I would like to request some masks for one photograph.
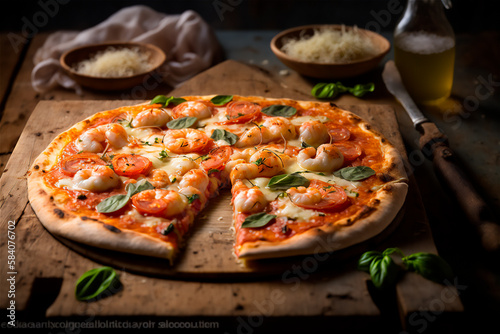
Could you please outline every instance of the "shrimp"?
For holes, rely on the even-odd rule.
[[[307,121],[302,124],[299,129],[300,135],[300,140],[305,143],[316,148],[322,144],[329,142],[330,137],[328,132],[328,128],[322,123],[318,121]]]
[[[173,130],[169,130],[164,138],[164,146],[170,151],[179,154],[195,152],[200,152],[205,148],[209,141],[209,139],[205,132],[198,130],[186,128],[185,129]]]
[[[269,150],[263,149],[253,154],[250,158],[250,163],[243,163],[236,165],[230,174],[230,178],[233,184],[235,180],[246,179],[252,179],[258,177],[270,177],[279,174],[284,168],[284,164],[282,159],[279,154]]]
[[[269,130],[274,140],[278,140],[282,138],[286,140],[294,139],[296,137],[296,133],[295,126],[287,119],[283,117],[274,117],[264,120],[263,127]]]
[[[109,124],[98,126],[87,131],[80,135],[76,141],[75,145],[79,151],[90,152],[94,153],[103,152],[107,144],[115,148],[120,148],[128,144],[128,135],[125,129],[120,125],[116,123]]]
[[[179,157],[172,158],[171,162],[171,166],[173,170],[172,174],[177,176],[181,176],[185,174],[190,170],[199,167],[196,163],[192,158],[188,157],[179,156]]]
[[[251,213],[262,212],[265,208],[267,206],[268,202],[261,190],[256,187],[249,188],[244,185],[242,181],[238,180],[233,188],[233,192],[237,193],[233,200],[233,204],[235,208],[238,212],[247,213]]]
[[[209,178],[207,174],[204,170],[200,169],[192,169],[185,174],[179,184],[179,188],[185,188],[190,186],[195,188],[199,190],[203,193],[205,192],[209,184]]]
[[[269,143],[269,142],[283,140],[289,140],[296,137],[296,133],[295,126],[287,119],[283,117],[273,117],[265,120],[262,125],[253,127],[248,130],[243,134],[235,145],[235,146],[240,148],[243,147],[252,146]]]
[[[84,169],[80,170],[74,175],[73,180],[76,188],[84,190],[92,191],[97,192],[101,192],[117,187],[120,183],[120,179],[118,175],[114,173],[114,171],[106,166],[98,165],[100,166],[94,166],[90,169]]]
[[[296,204],[300,204],[304,205],[313,206],[320,202],[322,200],[322,196],[319,190],[315,188],[309,187],[307,188],[302,186],[295,188],[291,188],[286,191],[291,201]]]
[[[312,147],[308,147],[300,151],[297,157],[297,161],[300,166],[304,168],[312,171],[325,172],[332,172],[338,169],[343,165],[344,159],[343,155],[337,147],[331,144],[323,144],[316,149]]]
[[[212,112],[210,108],[202,102],[194,101],[187,101],[178,105],[172,109],[172,117],[175,119],[189,116],[190,117],[195,117],[199,120],[211,117],[212,116]]]
[[[148,181],[156,188],[164,188],[166,187],[171,183],[169,177],[168,173],[164,170],[160,169],[153,169],[149,174],[147,178]]]
[[[261,126],[255,126],[244,132],[243,134],[235,144],[235,146],[239,148],[243,147],[254,146],[264,143],[267,143],[273,140],[273,136],[270,131],[266,128]]]
[[[137,115],[131,122],[131,124],[134,128],[148,126],[154,126],[161,127],[165,126],[167,122],[168,122],[172,119],[165,109],[161,108],[155,108],[151,109],[147,109],[140,112]]]
[[[169,217],[177,215],[183,212],[187,204],[187,200],[184,196],[173,190],[157,189],[152,189],[148,190],[145,190],[131,197],[133,206],[142,214],[157,216]]]
[[[189,204],[191,198],[191,203],[197,198],[199,198],[202,203],[202,204],[206,202],[206,197],[203,192],[202,192],[198,189],[192,186],[186,186],[188,187],[180,188],[178,191],[179,193],[187,197]]]

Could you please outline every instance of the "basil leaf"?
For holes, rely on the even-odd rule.
[[[88,300],[96,298],[100,295],[105,291],[110,288],[113,283],[121,284],[117,278],[117,275],[114,269],[110,267],[99,267],[101,268],[92,269],[83,274],[78,280],[76,284],[75,293],[77,300]]]
[[[349,92],[353,95],[357,97],[361,97],[365,95],[365,94],[369,92],[373,92],[375,88],[375,84],[373,83],[370,83],[366,84],[358,84],[353,87],[354,88],[349,88]]]
[[[373,92],[375,88],[375,83],[362,84],[358,84],[353,87],[348,87],[344,86],[340,81],[335,83],[319,83],[314,86],[311,91],[311,95],[317,98],[322,99],[332,99],[343,93],[348,92],[357,97],[361,97],[369,92]]]
[[[209,137],[215,140],[215,141],[222,140],[226,141],[227,142],[231,145],[233,145],[238,141],[239,137],[231,132],[228,131],[224,129],[215,129],[212,133],[211,137]]]
[[[312,88],[311,92],[312,96],[313,96],[320,99],[327,99],[331,98],[332,99],[336,97],[338,95],[339,91],[335,83],[318,83]]]
[[[198,118],[194,117],[187,116],[181,118],[175,119],[167,123],[167,127],[170,129],[179,129],[188,128],[195,124]]]
[[[170,104],[172,104],[176,106],[182,103],[188,101],[183,98],[178,98],[171,96],[167,101],[166,107],[167,106]]]
[[[229,102],[233,99],[233,95],[217,95],[210,100],[211,103],[217,106],[221,106]]]
[[[286,190],[293,187],[305,186],[306,187],[309,185],[310,181],[306,178],[298,174],[284,174],[280,175],[277,175],[271,178],[267,186],[268,187],[273,190]]]
[[[162,104],[164,108],[171,104],[177,105],[183,102],[186,102],[186,100],[182,98],[177,98],[172,96],[168,97],[167,97],[164,95],[159,95],[152,99],[152,100],[150,104]]]
[[[154,189],[154,186],[145,179],[144,179],[136,183],[129,183],[126,187],[127,194],[125,195],[122,194],[109,197],[100,202],[96,207],[97,211],[103,213],[107,213],[114,212],[120,209],[126,205],[131,197],[136,194],[142,191],[150,189]]]
[[[130,198],[131,197],[136,194],[145,190],[155,189],[154,188],[154,186],[149,182],[145,179],[144,179],[134,183],[130,183],[126,186],[127,194]]]
[[[374,259],[371,263],[369,270],[371,277],[373,283],[376,288],[382,289],[387,287],[391,285],[395,282],[399,272],[399,268],[397,264],[393,260],[390,256],[386,255],[382,257]]]
[[[428,279],[437,283],[443,284],[445,280],[449,280],[449,281],[453,279],[453,272],[451,268],[446,261],[439,256],[435,254],[429,253],[416,253],[401,259],[406,266],[409,271],[413,271],[419,274]]]
[[[349,88],[345,86],[340,82],[338,82],[335,84],[337,89],[340,92],[338,93],[343,93],[349,91]]]
[[[150,103],[150,105],[155,104],[162,104],[164,107],[168,99],[165,95],[158,95],[152,99]]]
[[[362,254],[362,255],[358,261],[358,265],[357,268],[362,271],[368,272],[369,274],[370,270],[370,267],[371,263],[375,260],[381,259],[383,254],[377,251],[369,251]]]
[[[393,247],[395,248],[387,248],[387,249],[383,251],[382,255],[390,255],[395,253],[399,255],[404,256],[402,252],[399,248]]]
[[[273,215],[262,212],[263,213],[259,213],[253,214],[247,217],[242,224],[241,228],[250,228],[261,227],[266,225],[272,220],[276,218],[276,215]]]
[[[107,213],[114,212],[120,209],[125,206],[128,202],[130,198],[128,194],[126,195],[120,194],[122,195],[115,195],[107,198],[100,202],[96,207],[97,211],[101,213]]]
[[[261,112],[267,115],[272,116],[290,117],[296,114],[297,113],[297,109],[293,107],[285,105],[272,105],[262,109]]]
[[[357,166],[355,167],[346,167],[339,170],[333,173],[333,175],[351,181],[357,181],[365,179],[373,175],[375,175],[375,171],[371,168],[366,166]]]

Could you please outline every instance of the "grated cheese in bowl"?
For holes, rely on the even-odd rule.
[[[330,63],[345,63],[366,58],[377,55],[379,51],[370,39],[361,32],[356,26],[352,29],[347,30],[343,24],[341,31],[331,28],[315,29],[312,36],[306,35],[302,32],[299,39],[289,38],[283,42],[281,50],[289,56],[299,61],[329,64]]]
[[[89,59],[79,62],[72,67],[77,73],[94,77],[113,78],[129,77],[138,74],[147,72],[153,67],[149,62],[149,53],[141,52],[138,47],[130,48],[118,48],[110,47],[105,50],[98,52]]]

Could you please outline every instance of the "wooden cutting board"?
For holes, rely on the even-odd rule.
[[[368,274],[356,270],[356,258],[365,250],[398,247],[406,254],[422,251],[437,253],[414,179],[410,174],[410,188],[404,211],[394,225],[376,238],[344,252],[325,257],[317,254],[278,261],[266,261],[244,267],[237,263],[231,253],[232,235],[228,228],[232,224],[228,192],[217,198],[209,208],[203,212],[178,263],[173,268],[160,261],[93,249],[64,240],[58,241],[42,227],[27,200],[25,174],[34,159],[56,135],[82,119],[96,112],[143,101],[43,101],[37,105],[8,163],[0,182],[2,188],[1,226],[5,232],[9,221],[16,221],[17,291],[16,298],[17,308],[29,314],[38,299],[53,301],[47,304],[46,316],[87,316],[98,311],[99,316],[146,316],[150,317],[181,316],[246,316],[261,312],[265,317],[322,316],[342,318],[349,328],[368,328],[382,319],[380,305],[371,297],[367,287]],[[178,96],[189,95],[224,94],[255,95],[280,98],[309,99],[310,83],[305,79],[293,73],[285,79],[265,70],[232,61],[227,61],[195,77],[169,94]],[[433,308],[433,301],[442,300],[443,294],[458,296],[456,287],[435,284],[411,273],[403,276],[394,290],[403,325],[411,325],[410,316]],[[77,278],[85,271],[104,264],[113,265],[119,272],[124,288],[114,296],[89,305],[74,300],[73,289]],[[353,105],[343,107],[361,116],[386,136],[405,156],[404,147],[393,110],[385,105]],[[445,301],[440,313],[455,313],[463,310],[459,297]],[[0,305],[5,308],[8,304],[6,286],[2,285],[0,292]],[[7,258],[6,237],[2,236],[2,259]],[[265,314],[261,307],[272,302],[272,310]],[[2,273],[8,272],[6,261],[2,261]]]

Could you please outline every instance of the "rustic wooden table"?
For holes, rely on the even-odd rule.
[[[482,261],[482,254],[462,213],[434,174],[431,166],[418,152],[417,135],[401,107],[387,92],[381,80],[380,68],[355,80],[361,82],[374,81],[378,90],[362,100],[346,95],[333,101],[340,105],[391,106],[395,112],[406,149],[415,192],[416,214],[422,217],[425,238],[415,238],[415,244],[401,243],[407,250],[438,251],[452,265],[456,275],[454,287],[444,287],[427,282],[415,275],[406,275],[396,288],[392,297],[371,294],[365,283],[366,277],[352,271],[346,262],[339,282],[348,282],[350,278],[364,285],[360,290],[351,290],[349,285],[332,287],[331,282],[322,277],[307,281],[309,296],[298,296],[304,307],[299,310],[293,309],[297,304],[284,305],[275,291],[281,291],[280,282],[259,280],[260,291],[251,287],[256,282],[201,282],[194,280],[173,280],[136,274],[123,270],[120,275],[134,293],[107,299],[95,304],[75,304],[71,298],[72,283],[83,271],[99,264],[56,243],[51,250],[50,263],[41,266],[33,255],[40,235],[43,240],[51,237],[38,225],[17,225],[16,230],[26,252],[18,254],[17,260],[25,274],[18,277],[38,277],[33,281],[17,281],[18,314],[26,321],[53,319],[112,319],[113,315],[124,319],[129,316],[136,320],[155,320],[156,326],[180,325],[180,321],[206,321],[205,326],[217,324],[219,332],[247,332],[258,327],[271,329],[286,323],[290,326],[309,327],[301,320],[304,315],[324,325],[333,324],[343,327],[355,325],[362,329],[383,325],[391,334],[402,330],[413,332],[452,326],[459,318],[470,321],[459,323],[466,326],[481,317],[481,323],[500,310],[499,273]],[[500,101],[498,91],[500,72],[497,60],[500,53],[500,34],[487,32],[476,35],[464,35],[457,38],[457,60],[453,96],[447,110],[423,110],[449,136],[452,147],[464,161],[465,166],[495,212],[499,213],[500,180],[498,176],[500,160]],[[2,117],[0,121],[0,162],[2,177],[1,217],[0,225],[3,231],[7,230],[9,221],[36,220],[26,200],[21,179],[28,163],[35,157],[18,155],[10,160],[21,134],[48,141],[42,123],[31,123],[30,129],[25,127],[32,112],[37,108],[78,106],[78,102],[63,102],[69,100],[145,100],[160,94],[167,94],[173,89],[158,81],[152,89],[107,93],[84,90],[83,96],[61,88],[40,95],[32,89],[30,80],[33,55],[48,37],[47,33],[38,34],[18,52],[14,52],[5,32],[0,37],[0,96]],[[223,64],[239,68],[242,64],[252,78],[245,90],[269,95],[271,87],[279,87],[278,91],[290,91],[290,98],[312,99],[309,92],[315,81],[304,78],[282,66],[269,51],[268,44],[275,31],[252,31],[242,32],[220,31],[218,36],[226,51],[226,56],[241,62]],[[6,278],[7,239],[2,231],[2,281]],[[150,303],[150,298],[164,295],[164,288],[169,291],[173,304]],[[6,307],[7,286],[2,283],[1,305],[4,311]],[[214,298],[213,304],[225,306],[209,308],[206,298]],[[182,95],[187,88],[179,87],[174,93]],[[59,104],[47,104],[51,101],[64,101]],[[357,312],[364,317],[351,317]],[[121,102],[105,102],[113,106]]]

